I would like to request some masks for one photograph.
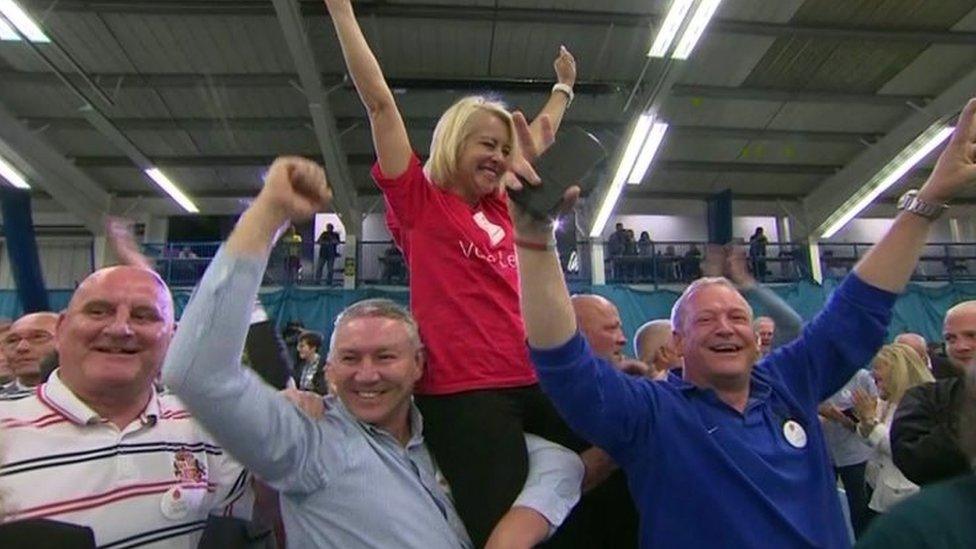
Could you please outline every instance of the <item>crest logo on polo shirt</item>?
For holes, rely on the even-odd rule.
[[[185,449],[181,449],[175,454],[173,463],[174,473],[178,480],[185,483],[199,483],[206,482],[206,471],[202,464],[192,453]]]
[[[483,212],[478,212],[473,215],[473,219],[478,226],[488,235],[492,247],[496,247],[504,238],[505,232],[503,228],[489,221]]]

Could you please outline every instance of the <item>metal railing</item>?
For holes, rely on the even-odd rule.
[[[603,270],[607,283],[662,285],[687,283],[701,275],[707,243],[699,241],[641,242],[611,254],[606,242],[600,242],[604,252]],[[171,286],[194,286],[219,248],[220,242],[173,242],[162,244],[146,244],[143,251],[155,262],[157,270]],[[926,245],[912,278],[916,281],[976,281],[976,243],[931,243]],[[354,250],[356,285],[408,285],[409,276],[403,256],[390,240],[358,242]],[[809,250],[802,244],[773,242],[766,245],[764,254],[754,253],[748,256],[749,269],[758,280],[768,283],[794,282],[811,279]],[[328,286],[330,262],[317,257],[304,256],[280,242],[273,251],[264,280],[264,285]],[[819,243],[821,272],[824,278],[844,277],[873,244],[867,243],[824,243]],[[560,260],[568,281],[587,283],[592,281],[591,247],[589,241],[581,240],[574,244],[559,244]],[[332,274],[331,286],[342,286],[346,256],[340,255],[331,262]]]

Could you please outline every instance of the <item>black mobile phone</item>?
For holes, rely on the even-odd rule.
[[[578,127],[572,126],[559,132],[554,143],[533,162],[533,167],[541,179],[541,184],[533,185],[523,180],[523,189],[519,191],[508,190],[509,197],[535,218],[542,219],[554,216],[566,190],[573,185],[580,186],[581,194],[588,194],[594,184],[583,181],[586,176],[606,155],[606,151],[600,142],[592,135]]]

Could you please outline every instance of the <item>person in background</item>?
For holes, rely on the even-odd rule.
[[[916,333],[906,332],[895,337],[894,343],[900,343],[905,344],[913,348],[926,364],[936,379],[941,379],[949,377],[961,377],[964,372],[955,367],[953,363],[945,357],[930,352],[928,343],[922,335]]]
[[[325,284],[331,287],[333,283],[336,259],[338,258],[338,247],[341,242],[341,238],[338,232],[335,231],[333,224],[329,223],[326,228],[318,237],[316,241],[319,247],[319,254],[315,272],[315,282],[321,282],[322,278],[322,269],[326,268],[326,279]]]
[[[323,335],[314,331],[304,331],[299,336],[297,346],[297,352],[299,360],[297,367],[298,375],[298,390],[311,391],[324,396],[328,391],[324,373],[324,361],[320,355],[320,351],[323,344]]]
[[[753,274],[757,280],[764,281],[766,274],[766,257],[768,238],[765,236],[763,227],[757,227],[753,235],[750,236],[749,243],[749,256],[751,263]]]
[[[678,351],[675,347],[672,334],[673,330],[670,321],[666,319],[656,319],[648,322],[639,327],[634,336],[634,352],[639,361],[650,366],[651,370],[648,375],[655,380],[664,380],[672,370],[681,370],[681,358]]]
[[[9,383],[13,381],[14,377],[13,373],[10,369],[5,354],[0,351],[0,392]],[[0,341],[1,341],[9,329],[12,322],[8,319],[0,319]]]
[[[856,549],[952,549],[976,547],[976,523],[973,519],[976,514],[976,476],[970,470],[955,478],[924,487],[920,492],[895,505],[889,512],[874,520],[864,537],[859,540]],[[960,445],[967,460],[976,463],[976,370],[969,370],[967,378],[962,379],[965,386],[959,412],[960,420]]]
[[[284,271],[285,275],[284,279],[286,284],[293,284],[297,281],[301,267],[301,251],[302,237],[297,231],[296,227],[293,225],[288,227],[281,241],[284,251]]]
[[[867,476],[868,483],[874,489],[867,507],[874,513],[883,513],[896,503],[918,491],[918,486],[905,477],[892,460],[889,432],[895,411],[904,394],[908,389],[935,380],[926,365],[912,348],[903,344],[890,344],[881,348],[872,362],[872,372],[877,389],[877,398],[861,389],[853,390],[854,413],[858,420],[857,432],[875,452],[868,469],[873,469]]]
[[[820,416],[825,439],[833,464],[834,469],[844,488],[852,530],[855,537],[859,539],[868,523],[869,517],[868,501],[870,497],[865,480],[867,463],[872,459],[874,451],[857,432],[858,421],[854,413],[853,394],[859,390],[871,396],[877,396],[877,390],[871,373],[865,369],[860,369],[847,383],[843,388],[821,404],[818,410]]]
[[[969,472],[971,464],[959,446],[960,422],[964,383],[958,374],[976,369],[976,300],[959,303],[949,309],[945,315],[942,332],[951,370],[958,373],[908,390],[896,411],[891,430],[892,453],[894,462],[907,478],[920,485],[936,482]]]
[[[42,383],[41,363],[44,358],[55,351],[54,333],[58,320],[58,314],[49,312],[28,313],[14,321],[0,340],[0,351],[5,357],[15,379],[0,391],[0,401],[18,400],[34,394],[36,387]]]

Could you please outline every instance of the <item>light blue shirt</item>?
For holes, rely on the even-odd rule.
[[[835,421],[827,420],[822,422],[826,442],[835,466],[844,467],[866,462],[874,456],[874,452],[857,433],[849,430]],[[834,406],[841,410],[853,409],[853,401],[852,397],[855,390],[860,389],[877,398],[877,389],[871,373],[864,369],[860,369],[842,388],[825,402]]]
[[[436,479],[435,466],[422,438],[422,418],[416,407],[410,406],[411,438],[404,448],[388,433],[356,419],[337,398],[327,397],[328,412],[320,421],[308,417],[239,363],[254,300],[267,259],[233,256],[221,248],[185,310],[163,367],[163,382],[181,398],[194,415],[227,450],[254,473],[281,492],[282,512],[290,547],[355,548],[468,548],[473,546],[449,498]],[[535,486],[535,495],[523,495],[528,507],[536,503],[548,508],[540,513],[559,524],[578,499],[583,466],[575,455],[568,463],[564,448],[548,453],[547,477],[527,480],[527,486]]]

